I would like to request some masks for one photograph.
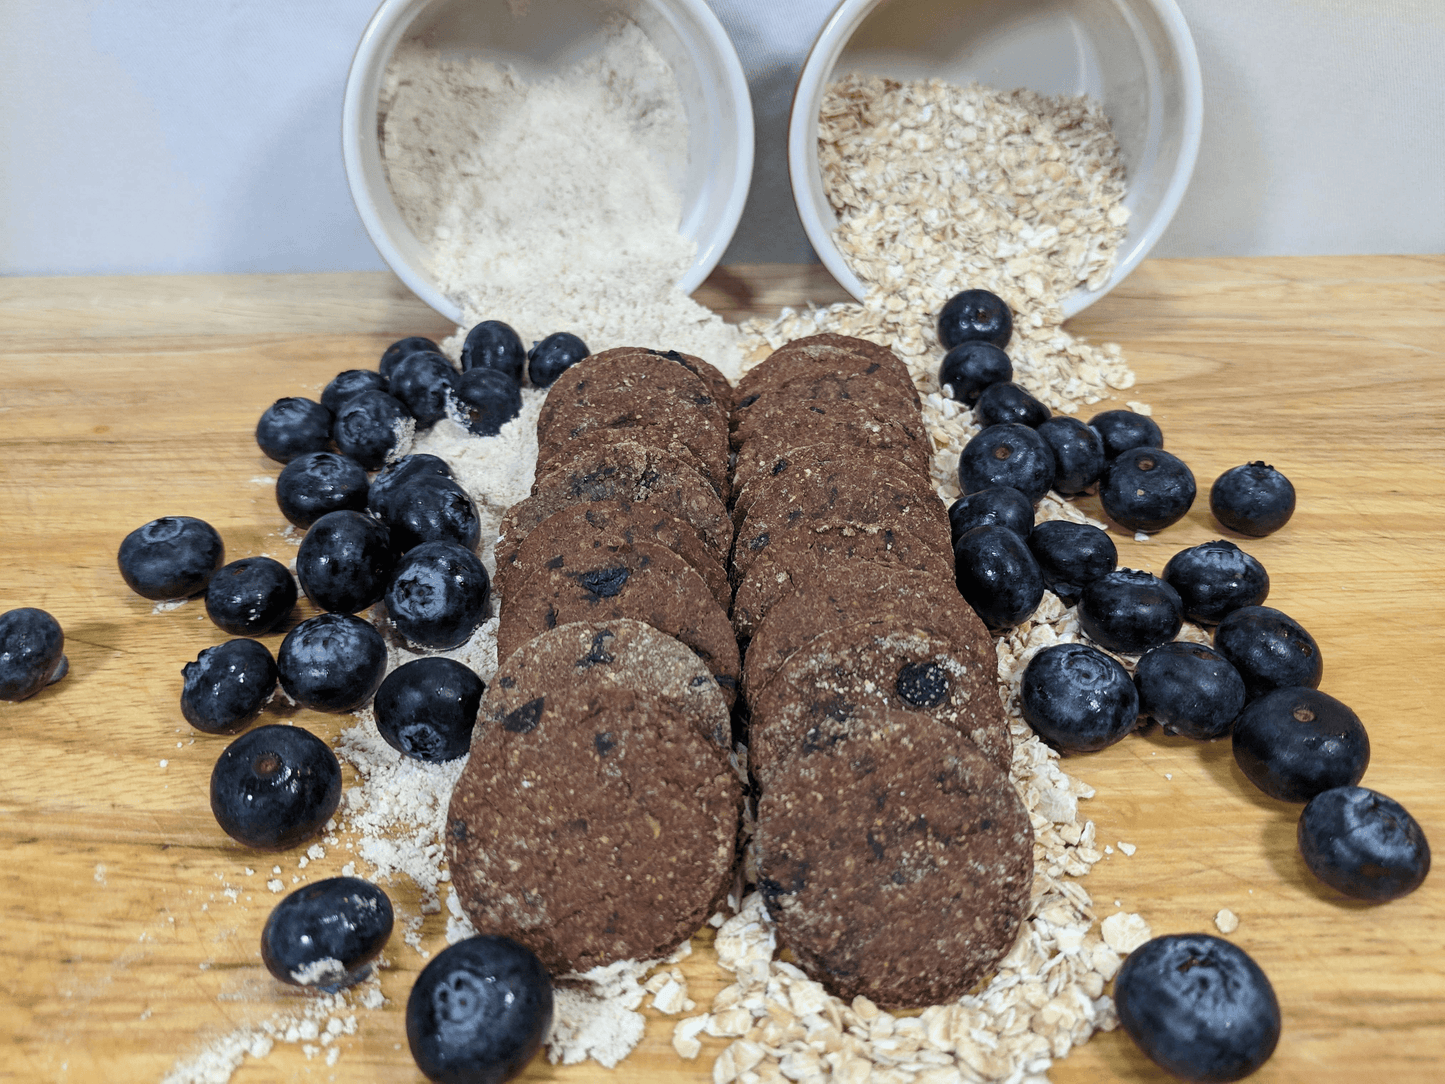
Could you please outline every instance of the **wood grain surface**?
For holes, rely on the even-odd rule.
[[[255,448],[254,421],[277,396],[316,393],[338,370],[370,366],[398,336],[451,331],[388,274],[0,280],[0,610],[38,605],[65,627],[70,676],[23,704],[0,703],[0,949],[0,1081],[156,1081],[209,1037],[296,1003],[261,967],[258,932],[276,898],[263,887],[274,863],[293,876],[297,857],[256,855],[224,837],[207,808],[208,775],[224,740],[193,733],[178,712],[180,665],[223,637],[196,602],[160,614],[121,583],[115,553],[126,532],[164,513],[201,516],[223,533],[228,559],[263,552],[290,559],[271,485],[279,469]],[[1069,326],[1092,339],[1120,341],[1139,381],[1122,397],[1149,402],[1167,440],[1206,487],[1225,468],[1262,458],[1292,477],[1299,511],[1275,537],[1243,543],[1271,572],[1271,603],[1299,619],[1322,645],[1325,690],[1356,708],[1369,730],[1373,757],[1364,782],[1404,802],[1438,846],[1445,846],[1445,676],[1445,500],[1445,258],[1341,258],[1151,261]],[[1083,880],[1101,918],[1120,908],[1141,913],[1157,933],[1210,930],[1221,907],[1240,916],[1234,940],[1269,974],[1284,1010],[1284,1037],[1259,1082],[1432,1081],[1445,1074],[1445,871],[1437,870],[1413,896],[1379,907],[1348,902],[1311,879],[1294,845],[1298,808],[1265,798],[1242,778],[1226,742],[1202,745],[1152,732],[1064,765],[1099,791],[1082,809],[1116,851]],[[382,978],[386,1007],[362,1012],[334,1067],[290,1044],[237,1070],[233,1080],[421,1081],[406,1049],[402,1008],[422,959],[396,936]],[[818,268],[738,267],[718,271],[698,296],[730,317],[843,296]],[[652,1018],[643,1045],[617,1069],[532,1065],[528,1081],[707,1081],[722,1040],[706,1040],[702,1059],[685,1063],[670,1050],[670,1021]],[[1120,1032],[1099,1035],[1050,1071],[1056,1083],[1165,1080]],[[1184,521],[1146,543],[1120,540],[1121,563],[1158,572],[1176,550],[1222,535],[1201,498]],[[685,969],[693,996],[704,1008],[724,980],[703,937]],[[337,846],[304,875],[331,876],[355,856]],[[295,718],[332,739],[348,720],[301,712]],[[427,916],[422,944],[432,951],[443,945],[441,916]],[[414,887],[387,886],[402,911],[416,913]]]

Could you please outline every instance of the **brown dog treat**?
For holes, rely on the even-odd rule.
[[[918,714],[881,712],[831,745],[812,748],[780,766],[759,801],[754,838],[760,886],[781,945],[789,949],[801,968],[844,1002],[861,995],[889,1010],[953,1002],[987,976],[1014,945],[1027,913],[1033,879],[1033,837],[1028,813],[1008,776],[947,728]]]
[[[927,479],[909,468],[891,450],[863,448],[833,442],[817,442],[779,452],[767,463],[748,460],[752,479],[745,488],[734,489],[732,513],[735,523],[742,523],[755,500],[771,491],[776,481],[792,474],[811,474],[845,464],[882,468],[903,476],[917,478],[921,491],[930,489]]]
[[[446,839],[453,885],[476,928],[511,937],[535,951],[552,975],[582,971],[627,959],[646,960],[668,955],[707,920],[732,883],[742,786],[718,751],[687,724],[675,707],[634,688],[615,686],[548,692],[522,728],[490,727],[478,737],[450,801]]]
[[[732,409],[734,389],[719,369],[700,357],[673,350],[649,347],[622,347],[606,350],[595,356],[602,360],[638,352],[660,357],[676,362],[699,377],[722,408],[725,414],[730,413]]]
[[[499,561],[546,517],[569,505],[619,499],[646,503],[695,527],[715,559],[725,563],[734,532],[726,507],[712,487],[697,471],[673,455],[648,445],[627,441],[595,447],[590,454],[559,466],[534,482],[532,496],[509,509],[502,520],[496,549]]]
[[[645,444],[674,455],[694,468],[725,502],[730,493],[728,463],[729,451],[725,435],[718,429],[700,425],[681,408],[670,402],[631,401],[620,405],[616,411],[608,411],[603,396],[596,396],[597,414],[578,420],[576,425],[560,435],[555,426],[553,439],[539,444],[535,475],[540,478],[571,460],[624,440]],[[626,399],[625,393],[619,392],[619,398]]]
[[[540,441],[549,439],[556,427],[569,425],[572,418],[584,416],[591,412],[595,396],[610,396],[619,389],[629,389],[633,396],[653,400],[667,398],[687,402],[694,411],[725,423],[729,413],[711,395],[705,383],[695,373],[663,356],[640,351],[591,355],[567,370],[550,389],[538,416],[537,428]]]
[[[847,575],[867,577],[872,569],[910,569],[924,571],[936,579],[952,578],[951,558],[941,556],[934,545],[909,533],[886,528],[868,529],[842,523],[824,524],[810,534],[792,536],[754,560],[736,588],[731,616],[736,634],[741,638],[750,637],[774,605],[803,585],[835,578],[846,563]]]
[[[790,408],[779,405],[758,421],[767,423],[738,449],[734,465],[732,487],[737,492],[756,480],[790,449],[820,443],[831,443],[890,452],[914,473],[927,477],[931,447],[920,418],[909,424],[887,417],[885,413],[853,400],[804,406],[797,404]]]
[[[750,398],[749,405],[735,409],[729,419],[732,447],[739,447],[768,423],[765,417],[780,404],[802,405],[840,400],[864,402],[881,415],[916,425],[920,419],[920,411],[915,401],[893,383],[875,376],[837,373],[824,362],[805,367],[782,383],[773,384]]]
[[[656,543],[638,542],[632,545],[608,546],[562,555],[534,571],[503,604],[497,634],[498,658],[506,658],[523,643],[559,625],[580,621],[595,622],[628,619],[639,620],[683,642],[697,654],[717,681],[730,708],[735,701],[740,677],[738,646],[725,610],[718,605],[699,574],[674,552]]]
[[[997,686],[997,660],[991,641],[959,642],[908,619],[889,616],[838,626],[815,637],[787,660],[753,698],[749,739],[750,764],[765,787],[769,772],[806,744],[829,740],[837,728],[849,729],[855,719],[881,708],[929,714],[975,745],[991,762],[1007,772],[1013,747]]]
[[[849,375],[871,375],[891,382],[918,402],[916,389],[906,365],[890,351],[867,353],[852,347],[826,343],[801,341],[786,344],[743,375],[735,392],[735,409],[749,407],[749,399],[770,387],[785,382],[798,372],[822,362],[837,372]]]
[[[517,583],[523,582],[534,569],[606,547],[647,542],[659,544],[673,551],[702,576],[717,603],[726,610],[731,606],[731,588],[724,567],[711,556],[695,527],[644,502],[618,500],[572,505],[560,510],[536,526],[515,549],[497,553],[497,571],[492,585],[505,606]]]

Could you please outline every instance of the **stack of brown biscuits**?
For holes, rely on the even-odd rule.
[[[742,688],[750,714],[749,761],[761,791],[754,840],[760,884],[781,940],[808,972],[841,997],[864,995],[889,1008],[936,1003],[967,993],[1011,947],[1024,918],[1033,877],[1030,819],[1007,774],[1012,744],[996,686],[996,658],[988,632],[954,587],[948,522],[927,475],[930,449],[909,371],[887,347],[844,336],[823,334],[785,345],[742,379],[731,421],[735,540],[729,571],[735,586],[732,624],[747,645]]]

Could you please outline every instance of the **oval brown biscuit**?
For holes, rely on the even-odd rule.
[[[754,837],[760,888],[779,938],[803,970],[844,1001],[863,995],[888,1010],[948,1003],[965,994],[990,973],[1014,945],[1027,914],[1033,878],[1033,837],[1028,813],[1008,776],[947,728],[917,714],[879,712],[873,724],[782,765],[759,801]]]
[[[665,957],[704,924],[732,882],[742,787],[717,750],[685,723],[675,706],[631,688],[608,685],[587,690],[563,689],[548,695],[528,730],[481,734],[455,787],[448,812],[446,843],[453,884],[471,921],[479,930],[509,936],[534,950],[552,975],[581,971],[623,960]]]
[[[759,394],[771,386],[785,382],[800,371],[824,363],[835,371],[852,375],[871,375],[891,382],[918,403],[917,391],[907,366],[890,351],[868,353],[850,346],[815,342],[796,342],[783,345],[743,376],[735,391],[735,409],[748,406],[750,397]]]
[[[697,654],[715,678],[730,708],[735,701],[740,677],[739,649],[725,610],[718,605],[699,574],[680,557],[662,545],[640,541],[632,545],[609,546],[566,554],[533,571],[503,604],[497,634],[498,657],[506,658],[521,644],[557,626],[580,621],[599,623],[624,618],[641,621],[683,642]]]
[[[876,466],[895,471],[899,475],[918,479],[921,490],[928,487],[928,480],[910,468],[891,450],[859,447],[835,442],[815,442],[777,452],[769,461],[750,459],[748,463],[752,479],[745,488],[734,489],[732,513],[735,523],[742,523],[755,500],[774,489],[775,482],[791,474],[812,473],[842,464]]]
[[[726,414],[731,413],[734,394],[734,388],[720,370],[703,358],[674,350],[651,347],[619,347],[603,351],[596,355],[600,360],[635,353],[643,353],[674,361],[695,374],[701,379]]]
[[[912,471],[927,477],[931,448],[921,420],[908,424],[883,416],[862,403],[844,401],[773,411],[769,415],[767,428],[759,431],[739,447],[734,464],[732,490],[739,491],[751,484],[775,464],[779,456],[793,448],[819,443],[832,443],[891,452]]]
[[[697,528],[644,502],[614,500],[572,505],[553,513],[535,527],[516,548],[509,547],[504,554],[498,547],[494,589],[505,605],[515,583],[520,583],[535,569],[567,555],[612,546],[651,542],[666,546],[700,573],[717,603],[726,610],[731,605],[731,588],[724,567],[710,555]]]
[[[916,425],[920,423],[921,415],[918,405],[894,384],[872,376],[842,374],[820,364],[803,370],[783,383],[771,385],[755,396],[750,396],[748,406],[736,408],[729,419],[731,445],[738,448],[761,428],[770,424],[768,417],[778,405],[834,401],[859,401],[867,404],[878,414]]]

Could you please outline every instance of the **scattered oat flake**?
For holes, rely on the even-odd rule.
[[[1220,933],[1231,934],[1239,928],[1239,918],[1229,908],[1224,908],[1217,913],[1214,919],[1215,924]]]
[[[1105,918],[1100,925],[1100,931],[1106,946],[1121,954],[1127,954],[1149,940],[1152,935],[1149,925],[1138,913],[1119,912]]]
[[[1127,856],[1133,856],[1138,848],[1134,845],[1120,840],[1117,845],[1120,851]]]

